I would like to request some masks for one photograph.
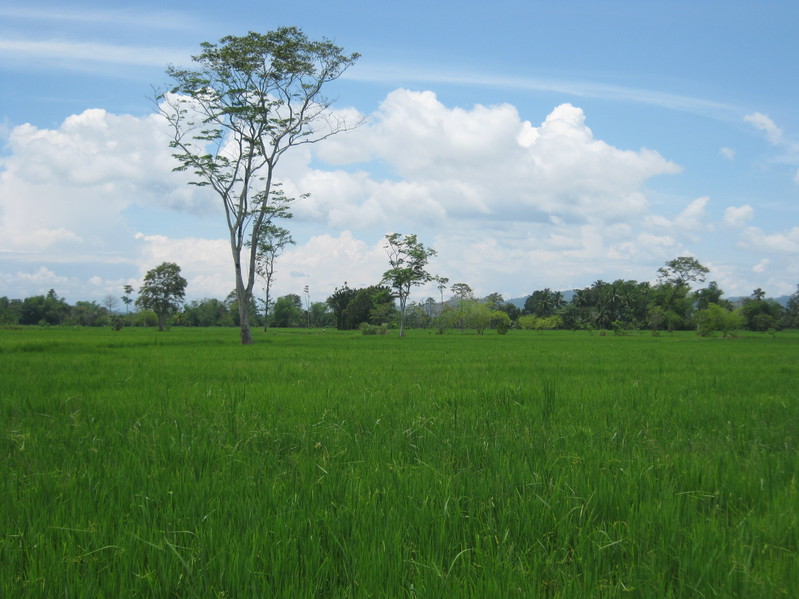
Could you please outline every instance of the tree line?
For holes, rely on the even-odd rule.
[[[799,286],[784,306],[757,289],[748,297],[733,301],[724,298],[724,292],[715,281],[693,290],[692,284],[703,283],[709,270],[693,257],[679,257],[660,267],[656,284],[620,279],[610,282],[599,280],[589,286],[565,293],[548,288],[532,291],[521,306],[505,300],[498,292],[479,299],[467,283],[450,284],[447,278],[431,275],[423,269],[432,253],[412,236],[387,235],[387,250],[391,267],[380,282],[363,288],[351,288],[346,282],[322,302],[311,302],[308,286],[303,289],[303,295],[291,293],[269,301],[268,296],[252,301],[247,311],[254,325],[265,328],[335,328],[341,330],[361,330],[366,334],[381,334],[393,329],[473,330],[479,333],[492,329],[503,335],[513,329],[609,330],[621,335],[628,331],[647,329],[654,331],[696,330],[701,336],[719,332],[728,335],[738,330],[765,331],[799,327]],[[240,310],[235,289],[223,300],[212,298],[183,302],[187,285],[177,264],[166,262],[148,271],[135,299],[133,286],[125,285],[121,297],[108,296],[100,303],[80,300],[71,306],[52,289],[48,293],[15,300],[0,296],[0,325],[37,325],[110,326],[118,330],[126,326],[158,326],[239,327]],[[434,281],[440,297],[397,304],[402,295],[406,301],[412,286]],[[412,255],[401,261],[396,249],[403,238]],[[401,273],[402,268],[412,268],[412,272]]]

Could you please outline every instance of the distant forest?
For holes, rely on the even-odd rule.
[[[684,275],[664,268],[656,284],[631,280],[597,281],[586,288],[564,292],[547,288],[534,291],[528,296],[507,301],[498,292],[478,299],[466,283],[447,284],[447,280],[439,278],[439,296],[408,303],[405,328],[433,329],[439,332],[456,329],[478,331],[494,330],[503,334],[512,329],[536,329],[605,330],[623,334],[627,331],[647,329],[654,331],[696,330],[700,335],[718,332],[729,334],[737,330],[770,331],[799,328],[799,291],[779,301],[767,297],[762,289],[755,289],[748,298],[725,299],[723,291],[714,281],[693,290]],[[345,282],[323,302],[310,302],[308,295],[288,294],[269,302],[267,311],[263,298],[251,307],[252,325],[264,328],[281,327],[336,328],[343,330],[361,329],[366,334],[384,333],[399,326],[399,314],[391,288],[378,284],[362,288],[350,288]],[[153,311],[138,309],[129,286],[121,297],[107,296],[100,305],[93,301],[79,301],[71,306],[52,289],[46,294],[17,299],[0,296],[0,326],[31,325],[108,326],[119,329],[129,326],[157,326],[158,318]],[[223,300],[210,298],[183,303],[169,318],[170,326],[239,326],[235,292]]]

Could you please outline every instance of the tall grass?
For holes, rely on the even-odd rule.
[[[568,332],[441,336],[412,331],[407,338],[314,331],[273,332],[242,348],[232,330],[121,331],[28,329],[0,331],[0,597],[141,597],[567,597],[590,596],[670,597],[799,596],[799,391],[799,336],[793,333],[726,340],[685,335],[604,337]]]

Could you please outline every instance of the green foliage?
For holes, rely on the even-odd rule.
[[[236,307],[233,315],[230,311],[231,306],[220,300],[212,298],[207,298],[202,300],[194,300],[183,307],[182,324],[189,326],[209,327],[216,326],[234,326],[234,316],[239,315]]]
[[[797,291],[789,297],[783,316],[782,328],[799,329],[799,286],[797,286]]]
[[[714,303],[710,303],[705,309],[699,311],[697,315],[697,333],[701,336],[710,336],[713,332],[720,331],[726,337],[743,327],[744,320],[739,311],[732,311],[724,307]]]
[[[47,295],[32,296],[24,299],[19,306],[18,311],[18,316],[19,324],[26,325],[33,325],[37,324],[46,325],[54,325],[61,324],[67,317],[70,311],[70,308],[64,299],[59,297],[53,289],[50,289]]]
[[[561,292],[555,292],[548,288],[535,291],[525,301],[523,314],[540,317],[548,317],[554,315],[565,303]]]
[[[73,326],[105,326],[111,322],[111,315],[108,309],[99,305],[95,302],[82,301],[78,301],[70,308],[68,317],[63,322]]]
[[[378,325],[392,323],[396,311],[394,301],[390,288],[383,286],[372,286],[357,290],[353,290],[350,299],[344,308],[341,315],[341,328],[345,330],[356,330],[363,323]]]
[[[366,322],[362,322],[358,328],[363,335],[386,335],[388,331],[388,327],[384,324],[380,325],[376,325],[370,324]]]
[[[344,319],[344,311],[350,302],[356,294],[356,290],[349,288],[346,281],[341,288],[337,287],[332,295],[327,298],[326,302],[333,311],[336,321],[336,328],[340,330],[346,330]]]
[[[0,597],[21,597],[423,597],[799,597],[799,487],[799,404],[794,401],[799,335],[790,331],[773,339],[747,332],[731,342],[693,335],[604,337],[569,332],[439,336],[410,330],[406,340],[347,332],[278,331],[244,353],[231,330],[182,328],[165,337],[144,329],[49,329],[0,330],[0,495]]]
[[[143,284],[139,291],[139,296],[136,300],[136,305],[146,310],[151,310],[157,315],[159,330],[164,331],[168,317],[178,312],[182,305],[187,282],[180,274],[181,270],[177,263],[165,262],[146,273]]]
[[[548,330],[552,330],[562,328],[562,321],[559,316],[539,317],[532,315],[526,315],[521,317],[516,321],[519,328],[523,330],[535,330],[539,331]]]
[[[606,329],[613,328],[613,322],[623,322],[628,328],[641,328],[647,321],[647,314],[652,298],[653,293],[649,284],[619,279],[611,283],[600,280],[594,282],[590,287],[577,291],[570,305],[564,306],[558,313],[563,319],[565,328],[573,329],[590,327]]]
[[[299,295],[295,294],[288,294],[288,295],[280,297],[275,301],[274,307],[272,313],[272,326],[281,328],[294,327],[299,327],[305,325],[305,315],[302,306],[302,301]]]
[[[154,327],[159,325],[159,318],[157,314],[151,310],[141,310],[131,315],[131,322],[133,326],[140,327]]]
[[[491,310],[491,326],[496,329],[498,334],[505,335],[511,327],[512,323],[510,316],[505,312],[501,310]]]
[[[749,330],[755,331],[764,332],[771,328],[778,328],[783,315],[783,307],[773,300],[758,299],[746,300],[740,309],[744,322],[744,327]]]

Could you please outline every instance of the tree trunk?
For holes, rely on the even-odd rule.
[[[248,345],[253,343],[252,335],[250,329],[248,307],[248,303],[245,298],[240,298],[239,301],[240,336],[242,345]]]
[[[234,253],[236,276],[236,294],[238,302],[241,345],[248,345],[253,343],[249,320],[249,297],[243,282],[241,270],[240,257],[236,255],[236,250],[234,247]]]
[[[406,303],[406,299],[400,298],[400,310],[401,314],[400,317],[400,330],[399,337],[405,337],[404,325],[405,315]]]
[[[270,282],[267,278],[265,294],[264,323],[264,332],[267,333],[268,331],[269,307],[270,295]]]

